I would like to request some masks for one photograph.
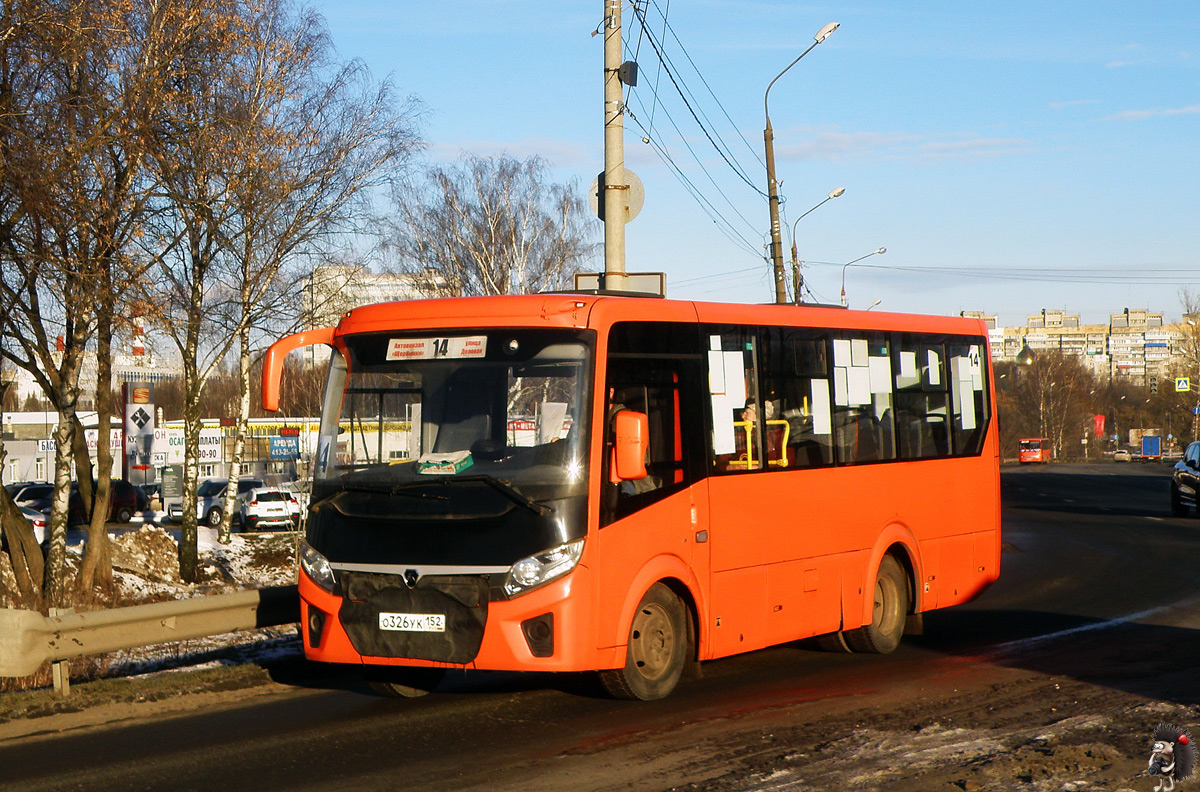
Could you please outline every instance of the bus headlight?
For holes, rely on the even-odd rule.
[[[522,559],[513,564],[507,576],[504,586],[505,593],[510,597],[520,595],[549,582],[570,572],[577,564],[582,554],[585,539],[577,539],[554,548]]]
[[[336,581],[333,569],[325,557],[309,545],[306,541],[302,541],[300,547],[300,564],[307,575],[323,589],[332,592]]]

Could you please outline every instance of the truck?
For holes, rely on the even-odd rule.
[[[1161,461],[1162,457],[1161,444],[1161,437],[1158,436],[1144,435],[1141,440],[1141,458],[1143,462],[1152,461]]]

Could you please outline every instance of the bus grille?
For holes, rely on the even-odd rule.
[[[417,659],[458,664],[470,663],[478,654],[486,624],[489,587],[486,576],[430,576],[421,578],[411,590],[400,575],[342,573],[343,600],[339,613],[339,618],[355,650],[365,656]],[[413,632],[380,630],[379,613],[426,614],[441,614],[445,616],[445,632]]]

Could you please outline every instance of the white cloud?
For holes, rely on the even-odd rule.
[[[1142,120],[1155,117],[1171,117],[1175,116],[1200,114],[1200,104],[1176,108],[1159,108],[1140,110],[1128,110],[1109,117],[1105,120]]]
[[[991,158],[1022,153],[1032,149],[1031,141],[1021,138],[984,138],[972,137],[955,140],[938,140],[925,136],[903,133],[858,132],[852,133],[827,130],[808,135],[809,142],[776,146],[777,157],[784,160],[814,160],[837,161],[869,158],[893,160],[971,159]],[[804,137],[804,134],[788,133],[793,137]]]

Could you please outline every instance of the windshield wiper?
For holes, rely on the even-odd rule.
[[[528,509],[540,517],[550,514],[553,510],[528,498],[509,483],[486,475],[473,475],[471,476],[459,476],[445,479],[449,482],[480,482],[485,484],[514,502]]]
[[[427,483],[425,481],[420,483],[390,484],[380,484],[348,483],[340,485],[336,490],[309,505],[309,509],[314,509],[326,502],[346,492],[360,492],[376,494],[398,495],[404,497],[439,500],[447,500],[449,496],[418,492],[408,492],[407,490]]]

